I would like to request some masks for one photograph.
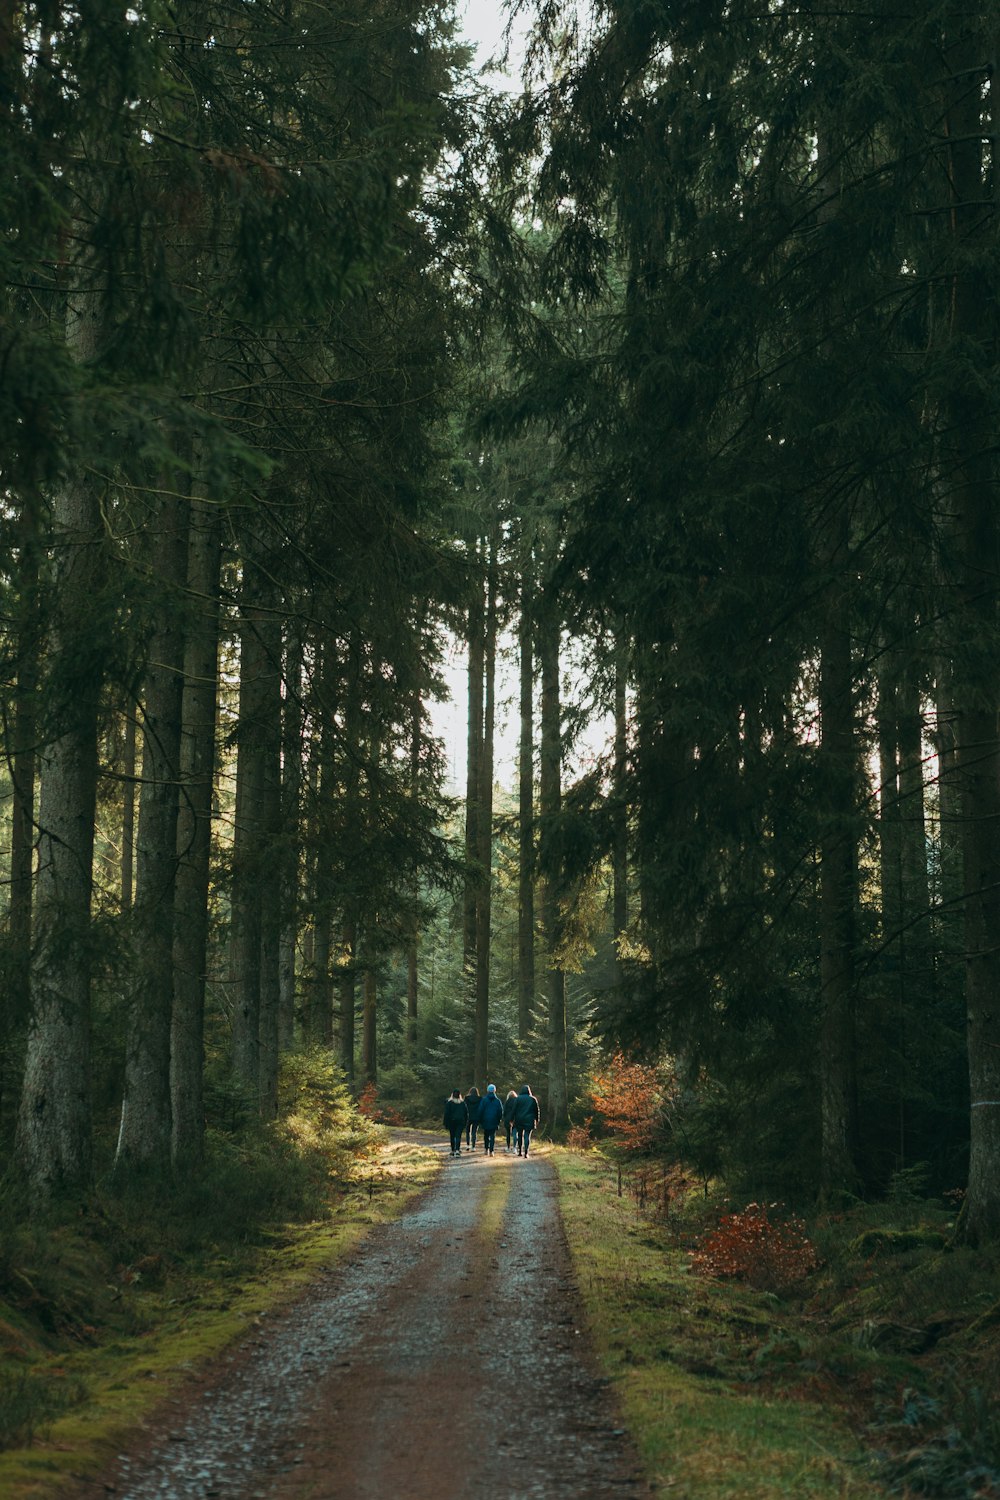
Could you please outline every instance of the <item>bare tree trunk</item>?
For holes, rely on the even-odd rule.
[[[359,631],[356,627],[352,632],[348,648],[345,726],[344,812],[346,835],[352,848],[360,842],[361,823],[359,762],[362,734],[362,645]],[[342,957],[340,965],[339,994],[340,1036],[342,1065],[349,1082],[355,1079],[355,1011],[359,926],[357,904],[353,894],[349,894],[345,903],[342,922]]]
[[[525,557],[522,570],[519,629],[519,708],[520,712],[518,777],[519,795],[518,876],[518,1037],[523,1044],[531,1028],[535,997],[535,910],[534,893],[535,871],[534,783],[534,617],[533,572],[530,558]]]
[[[29,1012],[35,829],[36,748],[38,733],[37,701],[40,639],[39,590],[41,539],[39,535],[37,506],[33,497],[25,500],[18,526],[17,589],[17,670],[13,710],[14,723],[8,758],[12,787],[9,933],[11,948],[11,964],[7,1004],[0,1007],[3,1029],[0,1033],[0,1085],[7,1103],[5,1056],[10,1030],[23,1024]]]
[[[407,1044],[411,1049],[415,1046],[417,1038],[419,991],[419,949],[417,936],[415,931],[407,945],[406,959],[407,963],[407,1012],[406,1035]]]
[[[273,862],[281,837],[281,678],[282,644],[280,620],[273,607],[261,616],[259,627],[263,637],[263,664],[265,676],[261,686],[261,738],[262,782],[260,790],[259,898],[261,911],[259,1092],[261,1116],[271,1120],[277,1115],[279,1066],[280,998],[281,870],[277,872],[277,892]]]
[[[47,641],[48,670],[45,687],[47,743],[40,753],[39,853],[34,906],[34,942],[31,975],[31,1011],[15,1149],[18,1161],[40,1202],[60,1188],[76,1189],[88,1181],[91,1166],[90,1033],[91,891],[98,765],[97,714],[103,675],[109,577],[100,491],[89,476],[66,481],[53,500],[51,545],[55,575]],[[71,356],[83,366],[97,357],[106,318],[102,272],[86,250],[67,304],[66,339]]]
[[[53,668],[46,685],[51,741],[40,750],[39,855],[35,895],[35,939],[31,978],[31,1011],[15,1153],[36,1193],[45,1198],[54,1190],[85,1185],[91,1168],[90,1035],[90,911],[97,780],[97,707],[101,684],[100,670],[88,654],[100,655],[95,606],[106,588],[104,528],[98,492],[88,480],[66,484],[55,497],[53,519],[53,550],[56,574],[48,646]]]
[[[945,959],[956,960],[961,948],[962,907],[961,792],[957,774],[952,672],[951,665],[939,660],[935,676],[933,740],[938,766],[937,789],[937,908],[934,924],[934,947]]]
[[[116,1166],[165,1170],[171,1158],[170,1050],[173,997],[173,952],[184,645],[181,610],[187,571],[187,502],[165,488],[148,520],[146,565],[153,594],[154,627],[150,638],[143,693],[143,772],[140,790],[136,869],[136,890],[132,924],[134,978],[127,1017],[124,1086]]]
[[[539,614],[539,652],[541,675],[540,811],[544,840],[561,807],[562,734],[560,692],[560,643],[561,629],[557,601],[548,589]],[[546,945],[547,979],[548,1095],[547,1106],[549,1122],[557,1129],[567,1121],[567,1019],[565,977],[559,962],[558,952],[561,928],[558,873],[550,864],[545,873],[542,894],[542,916]]]
[[[819,1060],[821,1124],[821,1189],[827,1197],[855,1187],[856,1111],[855,998],[854,964],[856,880],[856,756],[848,583],[848,518],[845,510],[835,521],[827,559],[831,574],[821,633],[820,715],[821,721],[820,778],[826,799],[820,841],[820,934],[821,1012]]]
[[[300,1016],[302,1033],[307,1040],[313,1041],[312,995],[316,977],[316,893],[320,862],[319,756],[316,745],[316,732],[311,709],[304,738],[305,754],[304,776],[306,791],[304,814],[305,838],[305,866],[304,887],[308,909],[308,915],[301,937],[301,958],[304,993]]]
[[[485,610],[481,585],[477,582],[473,598],[469,605],[467,629],[468,643],[468,713],[465,824],[465,854],[466,864],[463,898],[463,971],[467,995],[474,1015],[475,1008],[478,938],[478,915],[481,874],[479,866],[481,843],[479,830],[482,781],[485,647]],[[476,1074],[476,1046],[474,1029],[472,1055],[469,1059],[469,1074],[480,1088],[485,1087],[485,1081]]]
[[[279,788],[277,745],[280,726],[279,646],[270,584],[253,558],[244,560],[244,600],[242,612],[236,806],[233,851],[233,885],[230,954],[233,995],[233,1067],[264,1114],[272,1112],[271,1094],[262,1092],[262,1080],[270,1090],[275,1062],[276,1032],[276,963],[263,969],[265,933],[263,887],[270,874],[269,851],[275,835]]]
[[[123,913],[131,912],[135,897],[135,830],[137,757],[137,712],[134,703],[129,702],[125,712],[122,766],[122,781],[123,801],[120,873],[121,908]]]
[[[358,934],[356,919],[352,913],[345,917],[342,929],[342,956],[338,986],[339,996],[340,1038],[341,1062],[348,1081],[353,1083],[355,1076],[355,1016],[356,994],[356,969]]]
[[[303,741],[302,674],[304,645],[301,621],[293,617],[288,626],[284,654],[284,701],[282,721],[282,822],[283,838],[281,896],[281,924],[279,958],[279,1048],[283,1053],[292,1047],[294,1031],[297,939],[298,935],[298,878],[300,859],[300,808],[303,777]]]
[[[415,910],[411,921],[407,941],[406,955],[407,967],[407,994],[406,1041],[408,1049],[413,1049],[417,1040],[419,1000],[419,933],[418,918]],[[413,694],[410,745],[410,793],[415,802],[419,798],[421,789],[421,754],[423,739],[423,707],[419,691]],[[419,902],[420,891],[418,885],[413,892],[415,908]]]
[[[363,1024],[362,1047],[362,1075],[365,1083],[375,1083],[377,1079],[377,1002],[378,993],[377,974],[373,967],[365,966],[363,978]]]
[[[969,360],[968,380],[956,380],[948,410],[952,458],[952,500],[957,512],[959,587],[955,691],[957,772],[962,794],[967,1030],[971,1104],[969,1177],[963,1217],[964,1232],[972,1242],[995,1242],[1000,1236],[1000,905],[1000,750],[997,657],[1000,548],[994,421],[980,369]],[[997,205],[987,197],[984,179],[984,138],[991,124],[982,118],[981,93],[972,81],[989,78],[993,131],[1000,119],[996,95],[998,85],[986,36],[969,29],[956,36],[948,58],[952,76],[948,115],[955,252],[959,260],[952,291],[952,336],[960,349],[979,347],[995,367],[996,311],[975,252],[995,244]]]
[[[377,1030],[378,966],[380,955],[379,914],[369,906],[360,922],[363,963],[363,991],[362,1074],[366,1084],[377,1081]],[[365,758],[365,789],[362,822],[366,835],[375,838],[380,821],[380,793],[379,776],[382,753],[382,727],[377,699],[369,702],[368,726],[369,734]],[[378,679],[377,669],[372,672],[373,681]]]
[[[898,964],[899,937],[902,921],[902,883],[897,708],[897,689],[895,665],[888,647],[884,645],[878,680],[878,705],[877,714],[880,786],[879,795],[879,823],[880,887],[882,942],[886,957]]]
[[[330,699],[333,678],[332,641],[326,640],[322,648],[318,769],[317,856],[314,868],[313,900],[314,916],[314,960],[309,1012],[311,1038],[323,1046],[330,1046],[333,1041],[333,999],[331,969],[333,914],[328,862],[323,853],[329,816],[337,795],[333,740],[333,715]]]
[[[476,906],[475,1051],[473,1076],[480,1088],[485,1090],[489,1065],[488,1047],[489,1029],[492,892],[493,783],[494,763],[496,651],[497,639],[497,583],[494,550],[491,546],[483,656],[484,674],[484,711],[479,774],[476,864],[479,877]]]
[[[195,497],[192,502],[189,527],[187,577],[189,620],[185,649],[180,758],[181,795],[179,801],[177,835],[176,924],[174,938],[174,1002],[171,1035],[172,1158],[177,1166],[200,1161],[204,1149],[204,1009],[208,954],[208,915],[216,745],[222,532],[218,505]]]
[[[914,665],[908,662],[904,667],[899,689],[898,710],[901,887],[904,894],[903,972],[907,975],[910,995],[917,1006],[929,999],[932,989],[932,954],[929,917],[930,899],[925,798],[924,723],[920,693]]]
[[[620,975],[622,963],[620,946],[624,939],[628,925],[628,809],[627,786],[628,754],[627,689],[628,670],[625,643],[619,642],[616,650],[614,696],[614,817],[612,834],[613,930],[616,947],[617,967]]]
[[[310,1000],[310,1023],[309,1032],[311,1039],[324,1047],[332,1046],[334,1039],[333,992],[331,968],[333,939],[332,926],[332,914],[327,900],[322,900],[318,906],[315,914],[313,955],[314,959],[313,982]]]
[[[820,1121],[820,1186],[827,1199],[856,1188],[857,1095],[855,1037],[856,982],[855,978],[857,831],[857,756],[851,640],[851,555],[850,514],[845,497],[828,498],[818,525],[818,561],[826,576],[819,629],[821,740],[818,755],[820,794],[823,800],[819,845],[820,1000],[819,1071]],[[825,129],[821,124],[817,140],[818,172],[826,194],[816,217],[821,228],[839,214],[839,169]],[[837,310],[831,307],[827,316],[832,324]]]

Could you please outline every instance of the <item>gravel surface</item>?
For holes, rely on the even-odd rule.
[[[152,1426],[144,1442],[89,1491],[123,1500],[427,1500],[484,1483],[508,1500],[612,1500],[649,1494],[605,1382],[596,1375],[586,1340],[557,1205],[555,1173],[542,1154],[523,1160],[500,1149],[489,1159],[481,1151],[445,1161],[436,1185],[399,1221],[375,1229],[351,1259],[335,1267],[287,1311],[264,1321]],[[490,1237],[482,1227],[484,1190],[501,1173],[509,1190],[499,1230]]]

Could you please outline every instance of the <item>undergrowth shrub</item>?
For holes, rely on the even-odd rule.
[[[342,1071],[325,1048],[311,1048],[285,1055],[282,1061],[279,1083],[279,1115],[277,1133],[323,1180],[350,1181],[356,1175],[359,1165],[378,1148],[380,1138],[370,1117],[353,1100]]]
[[[425,1082],[417,1070],[405,1062],[400,1062],[379,1071],[378,1098],[383,1113],[381,1117],[387,1124],[414,1124],[428,1117]],[[435,1125],[440,1124],[436,1098],[429,1118]]]
[[[268,1123],[255,1118],[233,1131],[214,1125],[207,1127],[203,1162],[177,1176],[131,1173],[120,1179],[113,1177],[103,1184],[94,1202],[95,1231],[129,1281],[136,1267],[148,1285],[154,1271],[149,1256],[192,1263],[217,1251],[234,1254],[264,1241],[275,1225],[318,1218],[328,1209],[331,1193],[342,1192],[360,1176],[362,1166],[378,1145],[378,1130],[357,1111],[341,1071],[326,1050],[313,1048],[286,1054],[280,1066],[277,1119]]]
[[[815,1248],[807,1237],[802,1221],[793,1217],[775,1220],[769,1216],[781,1206],[751,1203],[743,1211],[723,1216],[715,1229],[704,1235],[691,1255],[691,1265],[699,1273],[713,1277],[738,1279],[761,1290],[780,1291],[800,1280],[816,1267],[818,1260]]]
[[[393,1105],[379,1101],[377,1085],[371,1081],[366,1084],[359,1097],[357,1106],[359,1113],[367,1119],[377,1123],[399,1126],[406,1124],[404,1118]]]
[[[34,1344],[65,1340],[75,1343],[89,1343],[113,1296],[111,1261],[92,1235],[90,1221],[76,1206],[72,1217],[60,1223],[57,1204],[50,1213],[19,1217],[9,1212],[12,1194],[3,1190],[0,1199],[0,1355],[12,1353],[21,1358]]]
[[[113,1326],[118,1332],[132,1333],[141,1317],[132,1294],[160,1285],[178,1271],[225,1263],[234,1273],[279,1226],[318,1218],[328,1211],[332,1197],[358,1182],[379,1141],[378,1128],[359,1114],[340,1070],[320,1048],[290,1054],[282,1061],[277,1121],[251,1121],[232,1131],[215,1124],[207,1128],[203,1161],[180,1174],[151,1170],[106,1174],[85,1201],[52,1202],[44,1214],[32,1210],[16,1181],[5,1182],[0,1190],[0,1300],[34,1337],[79,1340]]]
[[[594,1116],[588,1116],[583,1123],[571,1126],[567,1133],[565,1145],[572,1150],[583,1151],[591,1149],[595,1144],[591,1128]]]
[[[49,1376],[41,1379],[29,1370],[0,1370],[0,1450],[29,1444],[37,1434],[43,1433],[53,1421],[65,1411],[82,1400],[86,1389],[80,1381],[63,1378],[58,1384]]]
[[[897,1409],[880,1413],[882,1418],[872,1429],[873,1436],[882,1446],[880,1474],[892,1494],[932,1497],[936,1500],[990,1500],[1000,1494],[1000,1420],[993,1400],[977,1387],[969,1389],[958,1409],[949,1410],[946,1402],[910,1387],[903,1391]]]

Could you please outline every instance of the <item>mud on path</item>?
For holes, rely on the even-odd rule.
[[[400,1220],[374,1229],[360,1248],[285,1312],[268,1319],[166,1408],[135,1452],[121,1456],[113,1472],[82,1493],[129,1500],[440,1500],[441,1495],[485,1484],[508,1500],[608,1500],[649,1494],[607,1386],[596,1374],[587,1344],[558,1211],[554,1171],[542,1155],[524,1160],[499,1148],[491,1159],[479,1151],[445,1162],[436,1184]]]

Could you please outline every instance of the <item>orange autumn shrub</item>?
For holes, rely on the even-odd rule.
[[[604,1127],[627,1154],[637,1154],[649,1151],[654,1141],[661,1110],[660,1087],[656,1067],[628,1060],[618,1051],[612,1058],[607,1068],[593,1076],[590,1094],[596,1111],[603,1121]]]
[[[594,1145],[594,1141],[591,1129],[593,1116],[588,1116],[582,1125],[574,1125],[567,1131],[566,1144],[570,1149],[581,1151],[588,1150]]]
[[[358,1098],[357,1108],[359,1113],[374,1122],[397,1126],[403,1126],[406,1122],[398,1111],[390,1106],[380,1104],[375,1083],[370,1081],[365,1086]]]
[[[761,1290],[781,1290],[800,1280],[817,1266],[818,1261],[815,1249],[807,1237],[802,1220],[792,1217],[773,1220],[770,1214],[781,1206],[751,1203],[742,1211],[724,1216],[714,1230],[705,1235],[691,1257],[692,1268],[705,1275],[741,1280]]]

